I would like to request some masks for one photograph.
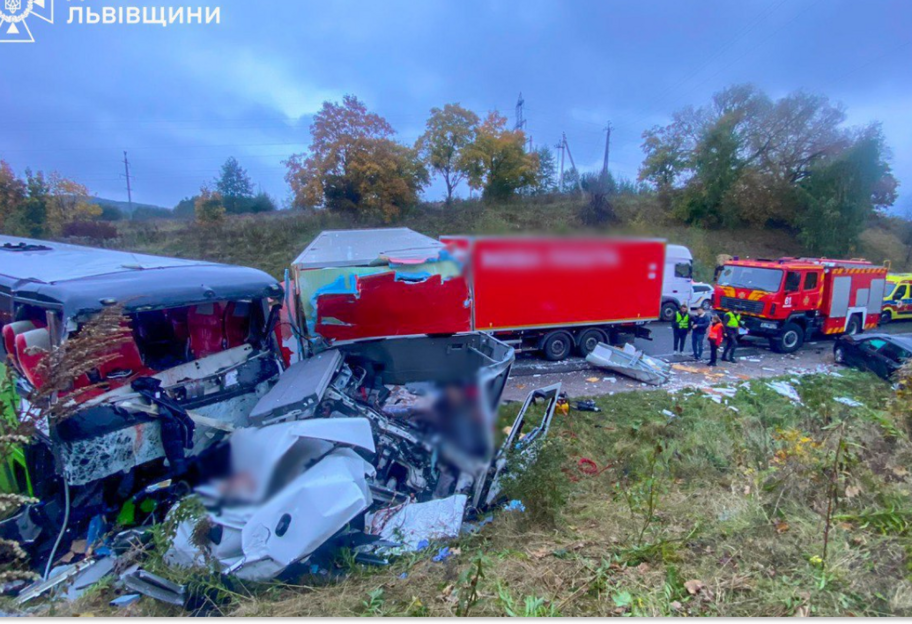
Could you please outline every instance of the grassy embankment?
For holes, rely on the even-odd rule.
[[[216,228],[201,228],[189,221],[165,220],[146,222],[125,222],[118,225],[120,237],[108,245],[127,250],[214,260],[258,267],[279,278],[295,257],[323,229],[406,226],[434,237],[443,234],[484,234],[529,233],[565,234],[586,231],[578,216],[583,200],[579,198],[541,197],[491,205],[476,201],[458,202],[449,208],[438,205],[424,205],[410,211],[394,223],[358,222],[344,215],[292,212],[232,217]],[[687,245],[695,255],[698,280],[711,280],[717,254],[723,253],[745,257],[772,257],[807,254],[791,232],[783,230],[703,230],[673,222],[648,202],[633,198],[618,204],[619,223],[590,231],[608,233],[661,237],[672,243]],[[898,268],[906,267],[910,249],[900,241],[887,223],[877,222],[864,233],[857,253],[879,263],[888,258]]]
[[[363,567],[342,556],[337,564],[348,576],[324,586],[307,577],[294,586],[235,587],[218,611],[241,615],[618,615],[912,615],[912,584],[909,580],[912,548],[912,484],[909,410],[891,403],[891,387],[871,375],[846,371],[839,376],[819,375],[792,380],[803,404],[793,403],[759,380],[736,385],[737,395],[720,405],[696,390],[635,392],[597,398],[601,412],[557,416],[546,448],[533,468],[511,486],[511,494],[524,500],[526,512],[502,511],[477,533],[448,544],[457,553],[444,562],[434,561],[439,545],[383,568]],[[103,588],[79,603],[65,607],[67,612],[105,614],[112,591]],[[122,614],[177,613],[145,598]],[[864,406],[850,407],[833,400],[836,396],[857,399]],[[502,422],[509,422],[517,406],[503,408]]]

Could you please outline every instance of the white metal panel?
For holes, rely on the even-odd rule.
[[[848,310],[851,287],[851,277],[847,276],[841,276],[833,278],[833,286],[831,296],[831,300],[830,313],[832,317],[845,317]]]
[[[886,284],[884,279],[876,279],[871,281],[870,292],[867,307],[869,314],[880,314],[882,310],[884,295]]]

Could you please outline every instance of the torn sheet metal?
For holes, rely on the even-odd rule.
[[[286,420],[295,420],[312,416],[315,409],[342,363],[342,354],[337,350],[329,350],[295,363],[283,373],[274,387],[259,401],[250,414],[250,423],[256,426],[265,425]]]
[[[402,551],[407,552],[419,550],[423,546],[433,541],[455,538],[460,534],[468,496],[459,494],[450,497],[421,503],[411,502],[380,510],[366,517],[366,529],[369,534],[378,536],[384,540],[401,544]]]
[[[462,262],[451,256],[445,244],[404,228],[389,229],[334,231],[323,232],[307,247],[293,264],[293,269],[301,316],[310,334],[334,341],[347,341],[368,338],[465,332],[471,329],[471,314],[469,290]]]
[[[784,381],[770,381],[766,383],[772,390],[798,404],[802,404],[800,396],[793,386],[789,383]]]
[[[224,571],[248,580],[273,579],[293,563],[303,560],[373,503],[367,479],[375,475],[374,468],[353,450],[338,445],[349,445],[373,454],[375,449],[369,421],[362,418],[321,418],[240,430],[231,436],[232,477],[224,483],[198,489],[210,502],[212,509],[207,515],[208,522],[220,529],[211,533],[208,549]],[[206,559],[190,538],[197,521],[187,521],[181,524],[166,560],[173,564],[188,567],[201,565]]]
[[[604,368],[637,380],[654,385],[661,385],[669,380],[671,373],[671,364],[652,358],[628,344],[622,350],[600,342],[596,347],[586,358],[589,363],[600,368]]]
[[[537,453],[538,446],[549,431],[560,395],[561,384],[557,383],[549,386],[534,390],[528,394],[506,438],[502,444],[487,474],[483,491],[483,497],[476,502],[476,507],[482,500],[485,506],[492,506],[500,499],[503,479],[509,472],[520,471],[533,462]],[[528,424],[530,407],[540,402],[545,402],[542,418],[538,423]]]

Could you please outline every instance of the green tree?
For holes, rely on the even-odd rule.
[[[48,206],[52,199],[50,187],[43,173],[39,172],[33,173],[31,169],[25,169],[27,195],[18,211],[7,217],[5,225],[6,231],[11,234],[36,238],[42,238],[48,234],[47,224]]]
[[[843,153],[823,164],[817,165],[801,183],[804,205],[799,221],[799,239],[814,253],[834,257],[843,256],[854,252],[867,220],[877,211],[893,204],[898,184],[893,176],[887,160],[889,155],[879,126],[872,126],[860,132],[850,147]]]
[[[359,217],[378,216],[387,222],[397,217],[403,209],[417,203],[419,191],[428,183],[428,174],[416,151],[393,141],[394,131],[387,121],[369,110],[355,96],[346,95],[341,104],[325,102],[311,124],[311,142],[308,154],[295,155],[285,162],[287,168],[286,179],[292,188],[295,206],[300,208],[324,206],[332,210],[351,213]]]
[[[462,107],[458,104],[446,104],[443,109],[433,108],[426,124],[426,130],[417,141],[415,147],[423,162],[442,177],[446,185],[447,191],[446,204],[451,204],[454,191],[461,181],[468,175],[469,167],[464,155],[465,150],[474,140],[479,118],[475,113]]]
[[[538,171],[535,177],[535,184],[531,188],[531,194],[536,195],[557,192],[557,164],[555,156],[551,149],[544,145],[535,150],[538,162]]]
[[[559,191],[562,193],[569,194],[578,193],[581,186],[581,176],[574,166],[564,170],[563,178],[561,182]]]
[[[253,197],[253,185],[246,170],[239,163],[234,156],[228,158],[222,166],[220,176],[214,180],[215,190],[222,196],[226,211],[230,214],[235,214],[241,212],[241,208],[247,200]]]
[[[7,222],[12,216],[17,214],[22,210],[26,197],[27,188],[25,182],[17,177],[10,165],[4,161],[0,161],[0,230],[7,231]]]

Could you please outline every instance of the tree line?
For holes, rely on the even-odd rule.
[[[704,107],[687,107],[674,113],[671,124],[655,127],[643,133],[645,158],[639,172],[639,180],[647,182],[665,211],[680,222],[710,228],[754,227],[758,229],[776,227],[794,230],[803,244],[813,253],[836,256],[852,253],[869,218],[895,203],[898,184],[889,165],[890,154],[879,124],[845,128],[846,109],[822,96],[797,91],[775,100],[751,85],[736,85],[718,92]]]
[[[584,192],[580,218],[586,225],[603,226],[617,219],[615,205],[630,197],[659,218],[708,229],[781,228],[796,234],[809,252],[835,256],[852,254],[869,219],[895,203],[898,184],[889,165],[891,155],[879,124],[847,128],[845,108],[823,96],[798,92],[774,99],[752,85],[734,85],[715,94],[706,105],[676,110],[669,124],[648,129],[642,134],[644,158],[636,180],[617,180],[605,172],[581,172],[571,168],[559,180],[555,155],[548,147],[528,150],[524,131],[508,127],[507,119],[495,110],[481,116],[455,102],[431,109],[423,132],[412,145],[400,141],[390,123],[351,94],[337,102],[325,102],[312,119],[309,150],[283,160],[293,208],[328,210],[348,215],[355,221],[395,221],[420,202],[421,193],[436,175],[444,183],[446,205],[452,205],[462,184],[490,203],[520,196]],[[22,179],[0,160],[0,230],[31,236],[72,234],[87,223],[117,218],[115,207],[93,205],[86,187],[56,174],[27,171]],[[173,210],[138,209],[133,218],[169,216],[194,219],[203,224],[219,223],[226,215],[274,211],[277,205],[266,193],[257,193],[247,172],[233,156],[223,164],[220,174],[195,195],[181,200]]]
[[[234,157],[229,157],[222,166],[220,174],[209,184],[204,184],[200,194],[181,200],[173,209],[139,204],[130,214],[118,207],[127,203],[95,198],[86,186],[55,172],[47,174],[27,168],[23,176],[19,177],[7,162],[0,160],[0,233],[37,238],[48,237],[81,237],[99,239],[115,238],[118,230],[111,223],[128,218],[139,221],[160,218],[185,218],[207,223],[220,220],[223,215],[268,212],[278,209],[275,202],[267,193],[254,191],[254,185],[246,171]]]

